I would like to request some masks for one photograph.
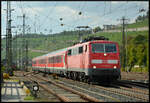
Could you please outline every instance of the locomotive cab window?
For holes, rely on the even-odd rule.
[[[92,44],[92,52],[95,53],[116,53],[116,51],[117,53],[116,46],[115,44],[105,43],[96,43]]]
[[[93,43],[95,44],[92,44],[92,52],[95,53],[104,53],[104,44],[97,43]]]
[[[105,44],[105,52],[108,53],[116,53],[116,45],[114,44]]]

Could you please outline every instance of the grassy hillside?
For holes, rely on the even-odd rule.
[[[31,34],[28,35],[28,38],[24,38],[28,40],[29,44],[29,48],[35,50],[42,50],[49,51],[49,52],[64,48],[68,47],[72,45],[76,42],[78,41],[78,32],[74,32],[68,31],[67,32],[63,32],[56,35],[38,35],[34,34],[34,36],[31,36]],[[108,38],[109,38],[109,40],[117,42],[121,45],[122,36],[122,32],[116,32],[110,33],[98,32],[100,33],[92,34],[85,34],[84,33],[83,38],[86,38],[88,36],[92,36],[90,35],[97,36],[104,36]],[[140,27],[149,26],[148,23],[148,19],[145,19],[144,21],[131,24],[128,25],[128,28],[133,28]],[[150,34],[148,32],[150,31],[140,31],[136,32],[135,31],[131,32],[126,32],[127,36],[135,36],[140,34],[142,35],[146,35]],[[45,53],[34,52],[29,51],[29,57],[31,58],[45,54]],[[22,38],[17,38],[18,42],[18,48],[22,47]],[[5,54],[6,52],[4,48],[2,52],[2,58],[5,58]],[[3,38],[2,43],[3,47],[5,47],[5,41]]]
[[[136,28],[148,26],[149,24],[148,25],[149,21],[148,18],[143,21],[131,24],[129,24],[128,23],[127,28]]]
[[[40,43],[40,45],[35,47],[36,48],[32,48],[34,49],[45,50],[50,52],[53,51],[64,48],[68,47],[72,45],[73,45],[73,43],[78,41],[78,35],[62,35],[58,36],[53,36],[49,37],[46,39],[43,38],[43,40],[35,39],[33,41],[31,40],[32,42],[37,43],[39,42]],[[121,45],[122,35],[122,33],[115,32],[117,33],[100,33],[85,35],[83,35],[83,38],[85,38],[92,35],[95,36],[104,36],[106,37],[110,39],[108,40],[114,41],[119,43],[119,45]],[[127,32],[127,36],[134,36],[132,37],[139,35],[139,34],[144,35],[148,35],[148,31],[143,31],[139,32]],[[33,55],[30,57],[34,57]],[[43,55],[41,54],[39,54],[39,55]],[[38,41],[42,41],[40,42]],[[38,57],[38,53],[37,55]]]
[[[74,43],[78,41],[78,34],[72,34],[74,35],[65,34],[67,35],[61,34],[63,35],[59,34],[61,35],[55,35],[46,37],[34,38],[28,38],[29,44],[29,48],[35,50],[42,50],[49,51],[49,52],[64,48],[71,46]],[[122,37],[122,32],[118,33],[120,32],[106,33],[103,32],[94,34],[83,35],[83,38],[85,38],[92,35],[95,36],[104,36],[108,38],[109,38],[110,41],[114,41],[119,43],[119,45],[121,45]],[[133,31],[134,32],[126,32],[127,36],[135,36],[140,34],[143,35],[148,35],[148,31],[141,31],[137,32]],[[33,52],[29,51],[29,57],[31,58],[45,54],[46,53]],[[4,58],[5,52],[5,48],[2,53],[2,57]],[[18,45],[21,46],[21,43],[18,42]],[[22,39],[18,38],[18,41]]]
[[[126,25],[128,29],[130,28],[134,28],[147,27],[149,26],[149,19],[147,18],[142,21],[136,22],[137,23],[128,24]],[[119,27],[115,29],[120,29],[118,30],[122,29],[122,27]]]

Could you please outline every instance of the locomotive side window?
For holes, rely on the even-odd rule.
[[[87,45],[85,45],[85,53],[87,50]]]
[[[79,54],[82,53],[83,53],[83,46],[79,47]]]
[[[68,50],[68,56],[72,55],[71,54],[71,50],[72,49]]]
[[[78,48],[73,48],[72,51],[71,55],[77,55],[78,53]]]

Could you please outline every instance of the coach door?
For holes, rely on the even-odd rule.
[[[66,69],[66,56],[68,55],[64,54],[63,57],[63,66],[64,64],[63,68]]]

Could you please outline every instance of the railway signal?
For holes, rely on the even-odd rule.
[[[34,96],[37,97],[37,91],[39,91],[39,86],[37,82],[35,80],[34,82],[33,88],[34,94]]]

